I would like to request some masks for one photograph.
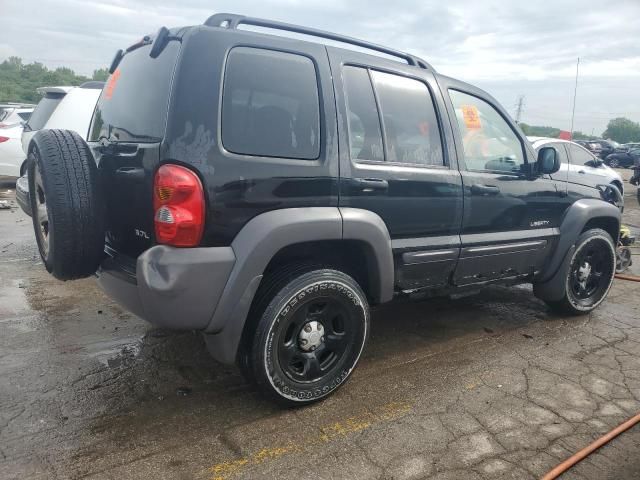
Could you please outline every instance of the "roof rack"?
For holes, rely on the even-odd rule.
[[[427,62],[413,55],[365,41],[346,36],[317,29],[305,27],[287,23],[252,17],[247,17],[242,15],[226,13],[219,13],[213,15],[206,20],[204,25],[214,27],[218,27],[230,29],[237,29],[239,25],[243,24],[280,30],[303,34],[327,39],[357,46],[382,53],[405,60],[410,65],[425,69],[434,70]]]

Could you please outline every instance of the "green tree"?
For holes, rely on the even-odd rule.
[[[584,132],[578,131],[574,131],[572,137],[575,140],[589,140],[596,139],[597,137],[590,135],[582,133]]]
[[[0,63],[0,102],[25,102],[38,103],[40,96],[35,89],[45,86],[69,85],[76,86],[90,79],[86,76],[78,75],[71,69],[67,67],[60,67],[52,70],[37,62],[26,64],[18,57],[11,57]],[[94,72],[94,79],[100,79],[104,76],[105,69],[99,69]]]
[[[602,134],[603,138],[610,139],[620,143],[625,143],[637,141],[640,141],[640,124],[638,123],[623,117],[618,117],[609,121],[607,128]]]
[[[92,78],[92,80],[101,81],[106,81],[109,76],[109,72],[107,68],[102,68],[100,69],[94,70]]]
[[[552,127],[544,126],[534,126],[521,122],[519,125],[523,131],[527,136],[533,136],[548,137],[557,138],[560,133],[560,129]]]

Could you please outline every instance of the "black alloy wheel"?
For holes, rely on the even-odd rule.
[[[345,354],[349,345],[353,340],[356,331],[349,318],[351,314],[344,298],[325,296],[320,296],[297,305],[294,312],[283,326],[277,339],[278,359],[280,367],[287,376],[293,380],[300,382],[313,382],[335,369],[339,369],[345,358]]]
[[[604,239],[596,237],[592,239],[579,250],[574,257],[571,267],[568,285],[570,289],[570,294],[577,303],[584,306],[590,306],[602,297],[604,291],[608,289],[610,279],[614,271],[611,252],[608,243]]]
[[[256,297],[239,362],[245,376],[276,401],[287,406],[308,404],[319,400],[331,394],[345,382],[355,368],[365,345],[369,330],[369,306],[366,296],[356,281],[344,272],[335,269],[292,266],[267,279]]]
[[[581,234],[575,245],[566,274],[565,286],[563,296],[558,300],[546,302],[550,307],[561,312],[575,315],[589,313],[604,301],[611,287],[616,271],[616,249],[610,235],[602,229],[595,228],[586,231]]]

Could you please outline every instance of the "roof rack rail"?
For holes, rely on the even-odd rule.
[[[409,65],[434,71],[433,67],[425,61],[413,55],[362,40],[317,29],[305,27],[287,23],[229,13],[218,13],[211,16],[205,21],[204,25],[214,27],[218,27],[230,29],[237,29],[242,24],[293,32],[328,39],[368,49],[405,60]]]

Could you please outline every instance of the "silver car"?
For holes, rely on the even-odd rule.
[[[561,162],[561,167],[560,172],[567,172],[567,180],[572,183],[595,187],[598,185],[613,185],[623,194],[624,184],[622,178],[616,171],[604,164],[604,162],[588,150],[576,143],[555,138],[539,137],[527,137],[537,152],[537,150],[544,146],[554,146],[559,153]]]

